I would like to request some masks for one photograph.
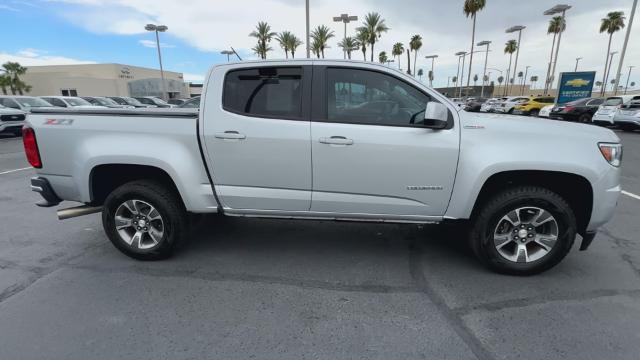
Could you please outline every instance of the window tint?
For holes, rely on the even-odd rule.
[[[399,126],[408,126],[412,124],[422,122],[427,103],[431,101],[430,97],[408,84],[394,77],[378,72],[364,70],[329,68],[327,72],[327,120],[334,122],[344,122],[349,123]]]
[[[301,118],[302,102],[302,67],[284,67],[280,68],[270,67],[262,68],[244,69],[229,72],[225,78],[223,97],[223,105],[224,109],[235,112],[255,116],[275,117],[289,119]]]
[[[21,109],[20,108],[16,102],[10,99],[4,98],[5,99],[0,99],[0,104],[6,107],[17,109]]]
[[[613,97],[607,99],[604,104],[606,106],[616,106],[622,104],[623,102],[622,98],[617,97]]]
[[[597,106],[601,105],[604,101],[603,99],[593,99],[586,104],[589,106]]]

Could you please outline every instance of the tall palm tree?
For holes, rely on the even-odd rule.
[[[318,59],[321,57],[322,52],[322,48],[320,42],[316,39],[312,39],[311,46],[311,52],[316,55]]]
[[[388,60],[387,52],[383,51],[379,53],[378,58],[378,59],[381,64],[385,64]]]
[[[28,85],[21,80],[20,76],[26,74],[27,68],[23,66],[16,62],[5,62],[2,66],[5,72],[4,78],[8,79],[4,81],[6,87],[8,85],[13,95],[20,94],[18,95],[23,95],[23,92],[28,92],[31,90],[31,86]],[[3,92],[5,90],[3,85]]]
[[[477,74],[475,74],[473,78],[474,84],[475,87],[477,84],[477,80],[478,82],[479,78]]]
[[[378,39],[380,39],[381,35],[389,30],[384,20],[379,13],[375,12],[371,12],[366,15],[362,26],[357,29],[358,32],[363,31],[367,33],[368,35],[367,43],[370,44],[371,50],[371,60],[373,63],[374,50],[375,44]]]
[[[517,49],[518,46],[517,41],[512,39],[505,43],[504,53],[510,55],[509,62],[509,64],[507,74],[507,79],[511,79],[510,74],[512,60],[513,54]],[[506,96],[506,91],[505,94]]]
[[[292,58],[295,58],[295,52],[297,48],[303,44],[303,42],[296,36],[292,34],[288,40],[288,47],[291,53]]]
[[[609,58],[611,47],[612,37],[614,33],[624,28],[625,26],[624,20],[625,20],[624,12],[620,11],[616,11],[612,12],[609,12],[606,17],[601,20],[600,33],[608,32],[609,38],[607,51],[604,72],[603,79],[603,83],[606,84],[608,76],[608,65],[610,58]],[[606,90],[606,86],[604,86],[602,92],[603,96]]]
[[[285,56],[288,60],[288,55],[290,50],[291,38],[294,35],[289,31],[284,31],[276,35],[276,39],[278,42],[280,46],[285,52]]]
[[[497,80],[500,86],[504,80],[504,78],[502,75],[498,77]]]
[[[4,74],[0,75],[0,88],[3,94],[6,95],[7,95],[7,87],[10,87],[11,82],[11,78],[8,76]]]
[[[360,46],[360,50],[362,51],[363,55],[363,60],[366,61],[366,57],[367,45],[369,41],[370,36],[367,29],[362,27],[361,27],[357,29],[356,38]]]
[[[276,33],[271,31],[271,26],[266,22],[260,21],[257,26],[255,30],[248,35],[254,37],[258,40],[258,44],[253,48],[254,52],[261,56],[262,59],[266,59],[267,52],[272,50],[268,45],[274,36],[276,36]]]
[[[312,31],[310,35],[312,39],[314,44],[318,47],[323,58],[325,57],[324,50],[329,47],[327,43],[329,39],[333,38],[335,36],[333,30],[324,25],[319,25]]]
[[[394,59],[397,55],[398,59],[398,69],[400,69],[400,63],[401,59],[400,57],[404,52],[404,46],[402,43],[398,42],[399,43],[395,43],[392,48],[392,54],[394,57]]]
[[[564,20],[562,16],[556,16],[549,20],[547,34],[553,34],[553,39],[551,51],[550,56],[550,60],[548,66],[547,75],[545,81],[545,93],[550,85],[551,81],[550,76],[551,68],[553,60],[553,55],[556,43],[556,39],[558,34],[566,30],[566,20]]]
[[[423,44],[422,42],[422,38],[421,36],[416,34],[416,35],[412,36],[412,37],[409,43],[410,50],[414,51],[414,71],[417,66],[417,55]],[[414,77],[415,75],[415,70],[414,72]],[[407,68],[410,69],[410,66]]]
[[[351,53],[354,51],[359,49],[359,44],[357,40],[353,37],[346,37],[341,40],[338,44],[338,46],[344,50],[346,52],[348,59],[351,59]]]
[[[454,85],[454,88],[457,87],[458,76],[457,78],[457,76],[453,76],[451,80]],[[455,93],[455,90],[454,91]]]
[[[530,82],[532,83],[531,88],[533,89],[535,85],[535,84],[538,80],[538,76],[534,75],[532,77],[531,75]]]
[[[424,74],[422,67],[421,69],[418,69],[418,71],[416,73],[420,80],[421,82],[421,78]],[[414,65],[415,67],[415,62]]]
[[[475,38],[476,18],[477,12],[481,11],[486,5],[486,0],[464,0],[463,11],[466,17],[472,17],[473,21],[472,35],[470,56],[469,63],[469,69],[467,83],[467,88],[470,83],[472,67],[473,57],[474,52]]]

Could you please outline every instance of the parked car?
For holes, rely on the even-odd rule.
[[[169,104],[177,106],[177,107],[181,105],[190,99],[170,99],[166,102]]]
[[[464,107],[465,112],[466,111],[473,112],[480,112],[481,106],[488,100],[485,98],[470,98],[466,103]]]
[[[55,107],[66,108],[100,108],[104,108],[104,106],[99,106],[93,105],[87,101],[79,97],[61,96],[41,96],[40,98],[50,103]]]
[[[544,106],[540,111],[538,114],[538,117],[547,118],[551,117],[550,116],[551,110],[554,108],[555,104],[549,104],[551,105]]]
[[[485,103],[483,103],[480,109],[480,112],[486,112],[490,113],[495,112],[495,107],[499,105],[502,101],[507,99],[505,98],[490,98],[492,99],[488,99]]]
[[[144,104],[149,105],[154,105],[160,108],[168,108],[175,107],[175,105],[170,104],[161,99],[151,96],[147,96],[145,97],[135,97],[135,99]]]
[[[512,114],[515,106],[521,103],[528,101],[529,99],[528,97],[520,96],[511,96],[507,97],[502,101],[494,108],[494,112],[499,113],[503,113]]]
[[[604,98],[586,98],[584,99],[576,100],[562,105],[554,106],[549,117],[553,119],[586,123],[591,123],[593,115],[604,102]]]
[[[189,99],[182,104],[177,107],[179,108],[200,108],[200,96]]]
[[[614,119],[614,125],[625,131],[632,131],[640,129],[640,100],[631,100],[628,104],[624,105],[615,112]]]
[[[512,111],[513,115],[523,115],[532,116],[536,117],[542,108],[548,105],[552,105],[555,101],[555,97],[542,96],[544,97],[532,97],[525,101],[515,105]]]
[[[17,136],[21,135],[22,128],[25,123],[26,116],[26,112],[19,110],[5,107],[0,105],[0,133],[9,133]]]
[[[136,99],[132,97],[116,96],[111,96],[107,98],[109,98],[113,100],[117,103],[121,105],[126,105],[133,106],[136,108],[157,108],[157,106],[155,105],[151,105],[143,104],[139,101]]]
[[[614,117],[618,109],[634,100],[640,99],[640,96],[636,95],[620,95],[608,97],[595,113],[592,118],[592,123],[605,126],[610,126],[614,125]]]
[[[583,238],[580,249],[587,249],[599,228],[612,218],[620,193],[622,144],[612,130],[583,124],[534,121],[514,116],[507,121],[492,115],[460,111],[451,101],[413,77],[374,63],[298,59],[289,61],[226,63],[210,70],[204,91],[206,104],[202,112],[190,109],[142,109],[133,116],[121,109],[40,111],[30,116],[24,132],[25,152],[37,175],[31,181],[33,190],[43,195],[41,206],[54,206],[65,200],[85,203],[80,207],[58,210],[61,219],[101,211],[105,232],[114,245],[126,255],[145,261],[169,257],[188,235],[187,213],[218,213],[229,216],[421,223],[470,220],[472,249],[481,261],[495,271],[523,275],[545,271],[560,262],[571,249],[578,232]]]
[[[93,105],[102,106],[110,108],[135,108],[135,106],[131,105],[125,105],[119,104],[112,99],[107,97],[100,97],[94,96],[90,97],[88,96],[86,97],[82,97],[83,99],[87,101]]]
[[[25,112],[30,112],[32,108],[36,108],[53,107],[53,105],[46,101],[36,97],[28,96],[0,96],[0,105],[9,108],[14,109],[21,110]]]

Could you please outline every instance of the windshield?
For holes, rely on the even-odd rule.
[[[91,106],[91,103],[83,99],[79,98],[64,98],[65,101],[71,106]]]
[[[608,98],[603,105],[606,106],[616,106],[622,104],[623,102],[622,98],[616,97],[614,98]]]
[[[127,104],[135,106],[143,106],[142,102],[141,104],[137,99],[127,97],[123,97],[125,98],[122,98]]]
[[[161,99],[155,98],[151,98],[151,101],[156,104],[164,105],[168,105],[168,103]]]
[[[199,108],[200,102],[200,98],[198,97],[189,100],[178,106],[181,108]]]
[[[96,97],[95,100],[95,101],[101,105],[108,106],[119,105],[114,100],[107,98]]]
[[[17,98],[13,99],[15,100],[23,107],[31,107],[35,108],[40,107],[52,107],[52,105],[46,101],[39,98],[23,97],[25,98]]]

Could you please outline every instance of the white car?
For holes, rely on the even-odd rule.
[[[481,105],[480,112],[494,112],[497,105],[498,106],[503,101],[507,99],[505,98],[491,98]]]
[[[8,108],[0,105],[0,133],[11,133],[17,136],[20,136],[22,128],[25,122],[26,117],[26,113],[24,111]]]
[[[538,115],[539,117],[548,118],[550,117],[550,114],[552,110],[555,106],[555,104],[551,104],[551,105],[544,106],[539,112]]]
[[[629,104],[633,100],[640,100],[640,96],[636,95],[620,95],[608,97],[604,103],[600,105],[598,109],[592,118],[592,123],[600,125],[609,126],[614,125],[614,118],[617,111],[619,109],[623,106]]]
[[[511,96],[507,97],[494,108],[494,111],[498,113],[505,113],[509,114],[513,113],[514,107],[519,104],[525,102],[529,100],[529,97],[521,96]]]
[[[29,96],[0,96],[0,106],[4,106],[4,107],[23,111],[29,113],[31,109],[38,108],[45,108],[52,107],[51,104],[37,97]]]
[[[61,96],[41,96],[40,98],[46,101],[51,104],[55,107],[68,108],[73,108],[96,109],[103,109],[106,107],[102,106],[93,105],[86,100],[79,97]]]

